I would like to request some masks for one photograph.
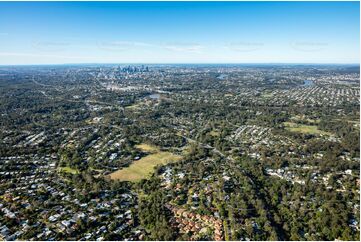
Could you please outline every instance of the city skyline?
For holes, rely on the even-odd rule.
[[[0,65],[91,63],[166,63],[174,64],[185,63],[230,63],[324,63],[359,64],[359,40],[359,2],[50,2],[15,2],[11,3],[0,2]]]

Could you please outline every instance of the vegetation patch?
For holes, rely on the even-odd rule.
[[[133,162],[129,167],[122,169],[110,174],[110,178],[114,180],[127,181],[131,181],[136,182],[146,178],[150,177],[154,170],[157,165],[164,165],[171,162],[175,162],[180,160],[183,156],[172,154],[174,153],[161,151],[158,147],[146,144],[141,144],[136,146],[138,148],[145,152],[149,152],[150,154],[138,160]]]
[[[314,119],[308,118],[304,115],[298,115],[291,117],[291,120],[294,120],[295,122],[299,121],[297,122],[307,122],[312,124],[316,124],[320,123],[321,120],[319,119]]]
[[[154,153],[155,152],[160,152],[159,148],[153,145],[145,144],[147,143],[144,143],[140,144],[135,146],[135,147],[143,151],[144,152]]]
[[[58,171],[61,172],[73,174],[78,174],[79,172],[78,170],[67,166],[65,167],[58,167]]]
[[[330,135],[330,133],[318,129],[318,127],[314,125],[307,125],[290,122],[285,122],[283,123],[287,130],[292,131],[290,132],[295,132],[307,134],[311,134],[326,135]]]
[[[265,92],[267,93],[262,93],[261,96],[263,98],[269,98],[273,97],[273,94],[269,92]]]
[[[209,132],[210,135],[214,137],[218,137],[220,134],[220,132],[218,131],[213,130]]]
[[[347,120],[345,121],[353,125],[353,127],[359,130],[360,128],[360,120]]]
[[[125,109],[130,110],[136,110],[141,108],[142,104],[140,103],[136,103],[129,106],[126,106]]]

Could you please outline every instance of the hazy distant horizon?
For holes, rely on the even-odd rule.
[[[289,63],[351,64],[360,62],[360,43],[359,2],[0,2],[0,65],[31,65],[81,63],[175,63]]]
[[[47,66],[98,66],[96,65],[103,66],[111,66],[115,65],[124,66],[137,66],[141,65],[152,66],[160,66],[164,65],[173,66],[191,65],[198,66],[284,66],[341,66],[356,66],[360,67],[360,63],[61,63],[57,64],[0,64],[0,67],[16,67]]]

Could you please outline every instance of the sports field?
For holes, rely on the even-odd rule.
[[[150,154],[138,160],[133,162],[129,167],[121,169],[110,174],[110,178],[115,180],[126,181],[131,181],[135,182],[148,177],[154,172],[154,168],[158,165],[161,165],[180,160],[182,157],[178,155],[172,154],[174,153],[160,151],[158,147],[147,145],[149,144],[141,144],[136,146],[137,148],[142,150],[142,151],[150,153]]]
[[[325,131],[319,130],[317,126],[315,125],[307,125],[290,122],[284,122],[283,124],[285,125],[286,129],[292,132],[295,132],[307,134],[313,134],[326,135],[330,135],[330,133]]]

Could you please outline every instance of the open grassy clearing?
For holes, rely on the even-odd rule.
[[[138,148],[145,152],[149,152],[150,154],[138,160],[133,162],[130,166],[114,172],[109,175],[110,179],[124,181],[131,181],[136,182],[146,178],[150,176],[154,172],[154,168],[158,165],[164,165],[171,162],[175,162],[180,160],[183,156],[172,154],[174,153],[160,151],[158,147],[145,144],[141,144],[136,146]]]
[[[70,140],[68,144],[65,146],[69,149],[74,149],[75,147],[75,146],[71,140]]]
[[[73,174],[78,174],[79,172],[77,169],[71,168],[67,166],[65,167],[58,167],[58,170],[59,172],[63,172]]]
[[[191,146],[189,144],[185,146],[184,146],[181,148],[182,152],[181,153],[183,157],[188,156],[186,155],[190,154],[191,150]]]
[[[158,165],[162,165],[180,160],[182,157],[178,155],[173,154],[169,152],[158,152],[158,153],[148,155],[148,156],[144,157],[139,160],[133,162],[129,167],[122,169],[110,174],[110,178],[115,180],[128,181],[139,181],[150,176],[154,170],[154,167]]]
[[[311,134],[328,135],[332,135],[328,132],[326,132],[318,129],[318,127],[314,125],[309,125],[299,124],[291,122],[284,122],[283,124],[285,125],[286,129],[292,132],[295,132],[307,134]]]
[[[125,107],[126,110],[136,111],[142,109],[143,109],[150,106],[151,104],[152,106],[152,101],[150,100],[138,100],[137,102],[131,105]]]
[[[218,137],[220,134],[220,132],[215,130],[213,130],[209,132],[210,135],[214,137]]]
[[[319,122],[322,120],[318,119],[312,119],[308,118],[304,115],[297,115],[292,117],[291,116],[291,120],[293,120],[297,122],[298,121],[304,121],[314,124],[320,123]]]
[[[126,106],[125,109],[128,110],[136,110],[141,108],[142,104],[143,103],[136,103],[129,106]]]
[[[159,149],[159,148],[153,145],[145,144],[147,143],[141,143],[143,144],[135,145],[136,149],[137,148],[143,151],[143,152],[147,152],[152,153],[161,151]]]
[[[264,92],[266,93],[262,93],[261,96],[263,98],[269,98],[273,97],[273,94],[268,92]]]

